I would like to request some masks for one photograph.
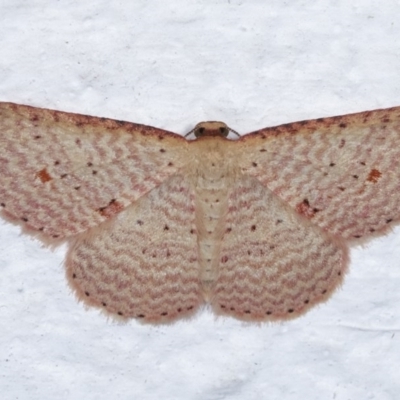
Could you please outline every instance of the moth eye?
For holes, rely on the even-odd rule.
[[[198,133],[203,134],[205,132],[205,128],[203,127],[199,127],[198,129]]]
[[[220,133],[224,136],[227,136],[227,132],[228,134],[226,127],[220,127],[219,129]]]

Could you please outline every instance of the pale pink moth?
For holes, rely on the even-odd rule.
[[[400,220],[400,107],[300,122],[262,129],[234,140],[226,138],[230,130],[223,122],[198,123],[193,132],[197,140],[188,140],[176,134],[144,125],[36,108],[9,103],[0,103],[0,202],[3,216],[22,225],[25,231],[34,234],[46,244],[57,244],[67,240],[69,248],[65,266],[68,280],[80,300],[120,319],[136,318],[151,323],[167,322],[192,315],[207,302],[218,315],[226,315],[249,321],[282,320],[299,316],[315,305],[328,299],[343,280],[349,262],[348,247],[385,233]]]

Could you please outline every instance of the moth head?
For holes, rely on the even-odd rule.
[[[214,136],[227,137],[230,131],[232,132],[239,136],[241,136],[237,132],[230,128],[224,123],[219,121],[208,121],[204,122],[199,122],[193,129],[184,136],[186,137],[192,133],[194,134],[196,138],[207,136]]]

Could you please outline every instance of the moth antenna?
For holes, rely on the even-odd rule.
[[[187,137],[191,134],[196,130],[196,127],[195,127],[186,134],[185,135],[184,137],[186,138]]]
[[[228,126],[229,131],[235,134],[239,137],[241,137],[241,135],[236,131],[229,127]]]

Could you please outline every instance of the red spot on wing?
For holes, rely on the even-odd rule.
[[[102,207],[98,210],[101,215],[106,218],[110,218],[122,211],[124,208],[123,204],[115,200],[111,200],[109,204],[107,205],[108,206]]]
[[[317,210],[311,207],[308,200],[306,199],[304,199],[301,203],[297,204],[296,209],[297,212],[302,215],[306,217],[310,218],[314,217],[315,213],[319,210]]]
[[[375,183],[378,181],[382,174],[379,170],[375,169],[372,169],[369,174],[368,178],[367,179],[368,182]]]
[[[53,179],[47,171],[45,167],[44,169],[43,169],[37,173],[37,176],[41,181],[43,183],[47,182]]]

